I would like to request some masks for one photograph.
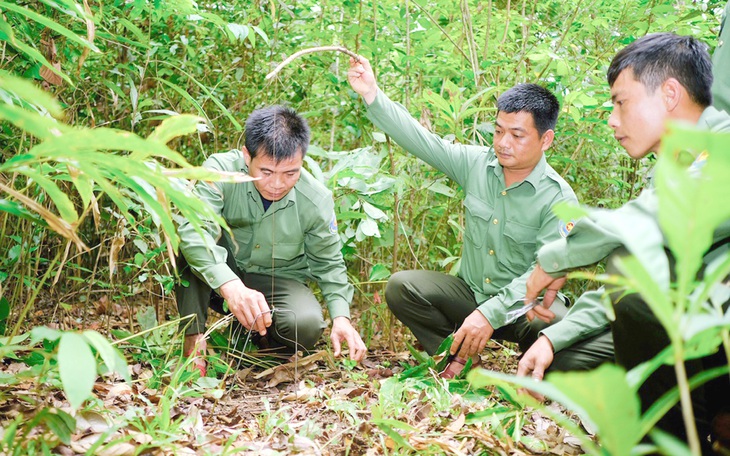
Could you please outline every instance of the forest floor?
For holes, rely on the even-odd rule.
[[[25,447],[19,455],[44,445],[57,454],[135,455],[220,454],[269,455],[288,454],[336,455],[431,454],[491,454],[510,455],[533,454],[582,454],[578,440],[538,411],[520,406],[509,399],[509,393],[495,389],[474,389],[463,378],[445,382],[426,366],[421,370],[410,352],[385,349],[389,343],[380,334],[372,338],[367,359],[359,365],[334,357],[324,344],[321,350],[282,363],[270,362],[272,358],[246,352],[245,363],[211,351],[207,377],[200,377],[189,362],[180,358],[180,338],[176,324],[156,327],[119,345],[127,360],[133,381],[128,384],[113,374],[98,377],[91,399],[78,411],[72,412],[54,375],[23,375],[32,371],[32,352],[0,363],[0,377],[16,379],[0,383],[0,432],[8,442],[8,429],[14,429],[16,444]],[[128,307],[101,300],[84,309],[59,310],[55,307],[37,311],[28,319],[30,325],[49,324],[64,329],[95,329],[114,340],[130,333],[136,334],[145,329],[144,312],[131,314],[142,306]],[[483,368],[514,373],[517,356],[511,347],[491,342],[482,356]],[[67,439],[50,421],[37,418],[43,412],[65,411],[76,417]]]

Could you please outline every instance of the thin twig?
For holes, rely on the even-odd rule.
[[[275,76],[287,65],[297,58],[307,54],[325,51],[336,51],[344,53],[359,61],[359,56],[355,53],[341,46],[324,46],[320,47],[315,47],[302,50],[293,54],[277,66],[273,71],[266,75],[265,79],[269,80]]]

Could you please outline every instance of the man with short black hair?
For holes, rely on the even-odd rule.
[[[202,236],[188,223],[183,223],[178,230],[181,240],[181,276],[190,286],[177,285],[176,296],[180,316],[195,315],[193,322],[182,321],[181,325],[187,325],[184,348],[186,354],[205,351],[204,335],[208,306],[220,311],[223,298],[227,302],[229,310],[247,330],[255,331],[271,345],[297,349],[312,349],[326,327],[319,304],[306,282],[313,280],[319,285],[333,322],[331,336],[335,356],[339,356],[342,342],[347,341],[352,359],[359,361],[365,356],[366,348],[361,338],[350,322],[349,306],[353,296],[353,287],[348,283],[346,268],[342,254],[331,192],[301,166],[309,144],[310,132],[306,121],[293,110],[282,106],[272,106],[254,111],[245,122],[245,148],[212,155],[202,166],[214,170],[247,173],[258,180],[242,183],[197,183],[196,193],[224,219],[230,228],[230,233],[211,221]],[[198,361],[198,366],[204,373],[204,363]]]
[[[546,89],[534,84],[519,84],[499,96],[493,148],[451,143],[426,130],[400,105],[390,100],[377,86],[372,69],[366,58],[351,59],[348,78],[352,87],[365,101],[369,118],[405,150],[428,163],[462,186],[465,194],[466,221],[459,274],[455,276],[440,272],[417,270],[396,272],[388,281],[385,292],[386,302],[395,315],[412,331],[427,353],[434,354],[446,336],[456,331],[450,353],[454,357],[441,376],[449,378],[461,373],[470,356],[475,362],[489,339],[494,338],[518,342],[525,351],[547,324],[538,321],[530,322],[522,316],[511,317],[509,312],[520,309],[525,290],[525,282],[534,264],[537,249],[546,243],[561,237],[567,229],[552,212],[552,207],[561,201],[576,202],[573,190],[547,163],[544,153],[552,144],[559,108],[557,98]],[[553,367],[557,370],[589,369],[612,357],[610,334],[606,332],[567,349]],[[561,301],[560,308],[564,313],[566,309]]]
[[[667,33],[659,33],[640,38],[624,48],[615,56],[608,70],[608,80],[614,107],[608,122],[620,144],[632,158],[639,159],[658,150],[668,122],[682,122],[712,131],[730,132],[730,116],[711,106],[712,66],[706,46],[694,38]],[[658,208],[654,188],[648,188],[635,200],[614,211],[596,211],[576,222],[568,237],[546,244],[538,253],[538,264],[528,280],[525,302],[534,301],[542,290],[546,290],[543,302],[528,313],[528,318],[551,319],[550,305],[556,293],[564,283],[567,271],[590,265],[605,258],[609,259],[609,272],[614,272],[613,260],[628,253],[638,257],[657,283],[668,287],[673,260],[669,252],[661,248],[667,244],[658,226]],[[629,369],[653,357],[670,343],[661,324],[639,294],[628,295],[612,296],[616,318],[611,324],[617,363]],[[730,387],[726,375],[705,386],[713,394],[705,398],[701,392],[696,392],[693,400],[699,429],[702,438],[710,433],[709,420],[719,411],[730,406]],[[549,338],[543,335],[524,355],[518,368],[518,375],[530,375],[539,379],[558,353],[552,346]],[[647,409],[677,383],[671,366],[662,366],[639,389],[643,411]],[[571,327],[574,317],[586,314],[594,315],[592,331],[599,331],[610,325],[602,305],[581,297],[567,315],[550,329],[558,331]],[[680,407],[675,407],[658,423],[659,427],[681,438],[686,438]],[[718,363],[718,358],[710,357],[698,360],[685,362],[689,377]],[[714,232],[714,248],[726,248],[730,224],[729,220]],[[705,258],[713,256],[710,250]]]

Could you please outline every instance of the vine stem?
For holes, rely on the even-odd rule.
[[[359,56],[355,53],[341,46],[323,46],[319,47],[316,47],[304,49],[293,54],[280,63],[273,71],[266,75],[265,80],[269,80],[276,76],[283,68],[294,60],[304,55],[317,52],[332,51],[342,52],[359,61]]]

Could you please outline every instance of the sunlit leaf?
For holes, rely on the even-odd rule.
[[[58,360],[59,372],[64,391],[73,409],[77,409],[90,397],[97,374],[96,362],[92,352],[85,338],[76,333],[66,332],[61,337],[58,353]]]
[[[189,134],[197,131],[197,126],[205,120],[197,116],[187,115],[179,115],[175,116],[171,116],[162,121],[148,137],[148,139],[165,144],[171,140],[179,136]]]

